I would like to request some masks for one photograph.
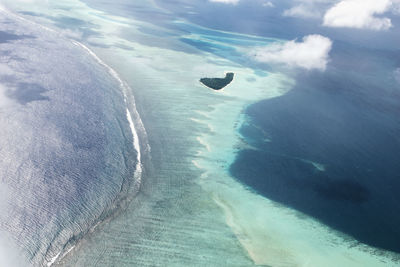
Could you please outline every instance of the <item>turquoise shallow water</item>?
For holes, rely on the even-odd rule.
[[[65,1],[28,5],[9,4],[14,10],[18,10],[26,17],[53,29],[65,38],[79,41],[90,49],[90,53],[80,46],[77,51],[88,56],[92,52],[93,65],[102,66],[104,73],[114,70],[112,87],[125,92],[128,106],[137,126],[140,118],[144,126],[139,133],[143,170],[139,194],[132,190],[125,191],[122,204],[116,206],[117,212],[103,218],[102,222],[87,233],[74,242],[75,247],[70,251],[68,246],[55,261],[55,265],[76,266],[243,266],[261,265],[282,266],[394,266],[397,255],[360,244],[349,236],[335,231],[302,213],[257,194],[235,179],[230,172],[230,166],[235,160],[238,151],[255,149],[253,144],[244,138],[239,130],[248,118],[244,114],[245,108],[258,101],[288,95],[297,82],[286,74],[266,68],[262,70],[249,61],[245,52],[251,47],[285,41],[280,39],[252,36],[209,29],[181,19],[177,20],[171,12],[156,6],[152,1],[130,4],[122,1],[107,10],[108,2],[86,5],[79,1]],[[201,85],[199,78],[220,76],[229,71],[235,72],[235,80],[223,90],[216,92]],[[119,118],[127,122],[125,110],[121,110]],[[59,250],[49,252],[48,259],[58,255]],[[154,14],[154,21],[142,18],[147,14]],[[119,78],[126,83],[122,88],[118,83]],[[129,159],[137,159],[137,153],[133,153]],[[104,195],[98,194],[96,199],[102,199]],[[90,226],[93,218],[86,218]],[[315,161],[313,166],[321,166]]]

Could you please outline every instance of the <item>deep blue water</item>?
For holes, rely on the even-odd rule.
[[[158,5],[170,11],[149,14],[145,9],[137,9],[131,0],[119,0],[112,10],[107,4],[108,11],[127,16],[133,16],[158,25],[184,33],[195,33],[201,35],[202,39],[179,38],[180,41],[201,50],[214,53],[216,57],[225,57],[243,65],[277,71],[267,66],[257,66],[243,59],[242,51],[235,51],[229,44],[247,45],[247,40],[233,39],[228,35],[176,22],[181,19],[213,29],[249,34],[270,38],[299,39],[308,34],[320,34],[330,38],[334,42],[330,60],[326,72],[290,71],[296,80],[296,85],[291,92],[281,97],[257,103],[247,109],[248,120],[241,130],[242,136],[258,150],[244,150],[239,152],[236,161],[231,167],[231,173],[239,180],[263,196],[303,212],[331,227],[354,237],[364,243],[390,250],[400,252],[400,193],[400,94],[400,84],[395,81],[393,71],[400,66],[399,34],[400,18],[392,16],[394,28],[389,31],[376,31],[328,28],[321,26],[321,19],[310,20],[282,17],[283,11],[294,3],[285,0],[275,3],[275,8],[259,8],[263,0],[242,1],[237,5],[220,5],[203,0],[156,0]],[[318,170],[310,162],[324,164],[325,171]],[[85,0],[93,6],[102,5],[101,1]]]
[[[315,72],[303,73],[296,78],[297,84],[291,92],[281,97],[260,102],[249,107],[246,112],[249,118],[247,123],[242,127],[241,132],[245,139],[258,150],[241,150],[231,168],[231,173],[239,180],[255,191],[268,198],[310,215],[325,224],[349,235],[364,243],[393,251],[400,252],[400,147],[400,87],[390,75],[393,66],[399,63],[398,53],[384,50],[373,50],[338,42],[332,52],[332,60],[326,73]],[[325,164],[325,171],[318,170],[310,162]]]

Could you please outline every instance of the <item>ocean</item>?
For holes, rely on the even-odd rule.
[[[5,56],[9,50],[23,51],[8,59],[22,58],[31,65],[13,62],[13,79],[8,74],[0,80],[2,85],[12,87],[20,81],[23,94],[16,90],[12,104],[4,106],[5,111],[19,118],[4,134],[6,142],[20,145],[8,146],[4,151],[28,148],[27,166],[20,168],[23,151],[12,152],[13,164],[2,151],[2,166],[15,166],[15,170],[8,168],[1,181],[14,189],[6,198],[8,215],[0,218],[0,230],[6,232],[28,264],[35,266],[315,266],[395,266],[399,264],[398,228],[400,200],[398,196],[399,106],[399,86],[394,71],[399,68],[398,31],[370,33],[328,29],[314,23],[279,15],[290,5],[290,1],[260,8],[263,1],[245,1],[233,6],[202,1],[119,1],[69,0],[23,3],[3,0],[2,25],[6,42],[0,49]],[[326,71],[293,69],[254,62],[249,55],[258,47],[277,45],[310,34],[328,35],[334,41]],[[218,92],[205,87],[198,81],[205,77],[223,77],[226,72],[236,73],[233,83]],[[29,174],[33,169],[42,171],[34,175]]]

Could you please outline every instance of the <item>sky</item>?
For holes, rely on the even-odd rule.
[[[295,0],[289,2],[280,15],[283,17],[291,18],[304,21],[304,23],[310,22],[320,28],[323,33],[319,34],[315,33],[302,36],[296,36],[296,39],[290,40],[284,44],[279,44],[271,46],[261,47],[249,52],[249,56],[255,61],[295,68],[324,71],[329,63],[329,54],[334,43],[329,33],[336,30],[341,31],[351,38],[358,35],[369,36],[364,39],[371,39],[370,36],[378,36],[389,33],[395,28],[400,26],[393,22],[393,18],[398,19],[400,12],[400,0]],[[241,4],[247,4],[252,1],[255,2],[261,2],[264,8],[274,9],[281,4],[275,1],[240,0],[209,0],[210,3],[235,7]],[[395,69],[393,74],[397,80],[400,80],[399,69]]]

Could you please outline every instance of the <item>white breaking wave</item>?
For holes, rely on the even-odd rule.
[[[127,92],[132,89],[122,80],[117,72],[103,61],[88,47],[81,43],[76,41],[71,41],[76,45],[86,50],[100,65],[104,66],[113,77],[118,81],[120,86],[123,90],[124,100],[126,105],[128,106],[127,96]],[[140,144],[138,134],[132,119],[132,114],[127,106],[127,112],[126,116],[130,126],[133,138],[133,143],[134,147],[137,152],[137,164],[135,172],[135,178],[139,179],[140,183],[140,177],[142,172],[141,153]],[[135,116],[138,122],[142,129],[144,129],[143,124],[135,108]]]
[[[140,188],[141,182],[141,177],[143,169],[142,164],[141,158],[142,156],[141,152],[139,136],[132,118],[132,115],[129,109],[128,105],[128,101],[127,92],[131,91],[130,86],[125,83],[114,69],[109,66],[102,60],[89,48],[83,44],[75,40],[71,40],[73,44],[77,45],[77,46],[82,48],[86,51],[101,65],[106,68],[110,75],[118,81],[123,93],[124,101],[127,107],[126,110],[126,115],[131,131],[133,139],[133,147],[137,153],[136,160],[137,163],[135,167],[134,180],[136,183],[136,187]],[[134,111],[134,115],[137,123],[140,127],[145,134],[145,129],[138,113],[135,107],[133,107]],[[52,266],[60,257],[62,251],[61,251],[47,263],[47,266]],[[71,252],[75,246],[73,246],[62,255],[61,259]],[[53,31],[53,30],[46,27],[42,26],[48,30]]]
[[[50,260],[47,264],[48,267],[52,266],[59,257],[61,253],[60,251],[59,253]]]

